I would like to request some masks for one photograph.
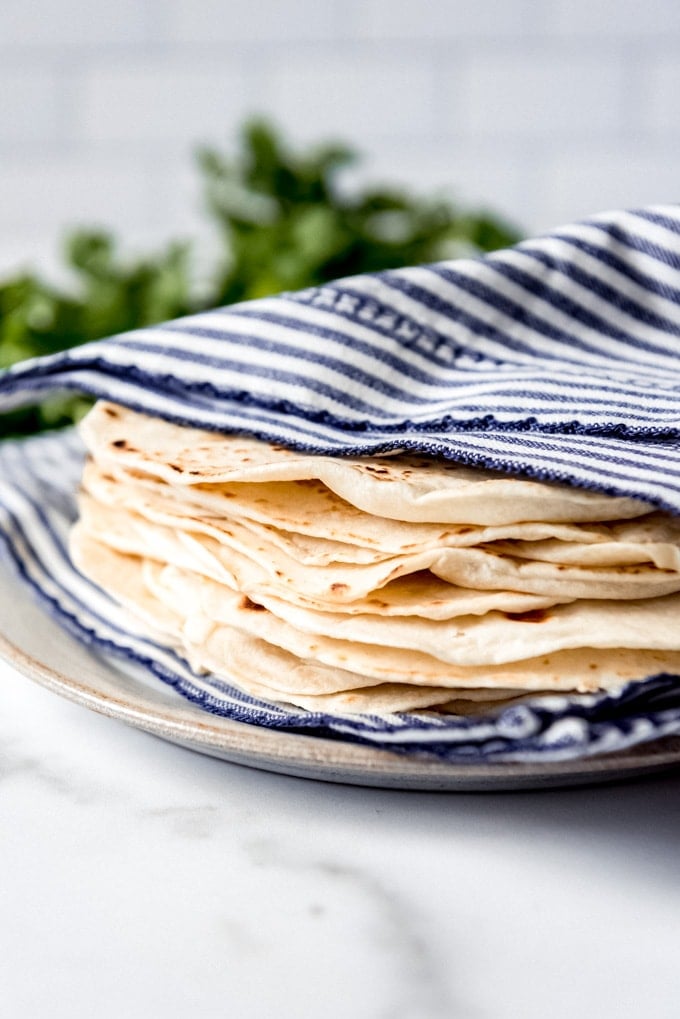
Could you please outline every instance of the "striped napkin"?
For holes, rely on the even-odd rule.
[[[680,513],[680,206],[604,214],[492,255],[369,275],[200,314],[25,362],[0,375],[0,411],[7,411],[55,391],[77,390],[180,423],[221,431],[243,432],[310,452],[357,455],[399,450],[440,454],[456,461],[643,499],[672,512]],[[653,677],[613,695],[552,697],[508,707],[491,720],[319,715],[256,701],[213,677],[197,676],[177,657],[125,632],[111,603],[72,569],[65,551],[65,534],[75,513],[74,490],[84,453],[75,434],[68,432],[0,446],[0,533],[11,561],[66,627],[104,652],[134,660],[205,709],[252,723],[356,739],[411,753],[432,753],[448,758],[552,759],[621,748],[680,729],[679,677]]]

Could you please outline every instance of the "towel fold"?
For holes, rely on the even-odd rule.
[[[330,285],[204,313],[26,362],[0,375],[0,409],[8,410],[54,390],[80,390],[171,420],[217,430],[242,431],[316,453],[373,453],[397,448],[442,454],[462,462],[582,485],[615,494],[635,495],[680,513],[680,419],[677,394],[680,383],[680,208],[674,206],[603,215],[492,255],[347,279]]]

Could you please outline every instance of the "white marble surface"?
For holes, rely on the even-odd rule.
[[[0,995],[3,1015],[16,1019],[271,1017],[278,1019],[560,1019],[568,1017],[677,1019],[680,998],[680,774],[612,787],[495,795],[402,793],[317,783],[245,769],[186,751],[65,702],[0,663]]]

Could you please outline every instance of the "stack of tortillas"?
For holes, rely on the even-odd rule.
[[[401,455],[370,459],[308,455],[263,442],[181,427],[100,401],[81,425],[90,456],[83,478],[80,519],[72,533],[72,555],[79,569],[130,611],[139,630],[177,649],[198,670],[208,670],[255,696],[312,709],[382,713],[423,709],[469,714],[530,693],[614,690],[631,680],[680,669],[680,521],[637,501],[471,469],[446,461]]]

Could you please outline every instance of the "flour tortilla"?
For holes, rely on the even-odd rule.
[[[477,713],[535,693],[613,690],[630,680],[680,668],[680,524],[642,502],[527,481],[420,457],[351,458],[302,454],[267,443],[179,427],[101,402],[84,421],[83,434],[94,461],[84,473],[80,523],[72,531],[72,556],[81,570],[129,611],[136,627],[184,655],[196,671],[210,671],[257,697],[321,711],[386,713],[413,710]]]
[[[226,625],[215,627],[198,645],[187,639],[185,649],[191,661],[220,675],[232,675],[239,655],[243,656],[243,669],[261,681],[265,679],[270,688],[293,703],[299,704],[297,697],[364,689],[385,683],[411,688],[426,687],[430,690],[520,689],[526,692],[593,692],[600,689],[615,690],[628,680],[639,679],[661,672],[680,672],[680,652],[583,649],[558,652],[505,665],[463,668],[450,666],[436,683],[417,674],[418,684],[402,680],[397,683],[380,677],[367,677],[313,658],[302,658],[261,638]],[[441,702],[452,695],[442,693]]]
[[[207,536],[196,537],[184,531],[157,524],[140,515],[114,509],[81,497],[81,524],[89,534],[105,545],[131,555],[148,555],[159,561],[192,571],[198,575],[215,580],[234,591],[240,591],[258,600],[266,595],[285,596],[291,604],[320,611],[333,610],[351,615],[364,614],[392,617],[418,616],[427,619],[448,619],[463,615],[480,615],[493,610],[520,613],[549,607],[557,603],[557,598],[505,590],[485,591],[457,587],[425,571],[419,571],[392,581],[377,591],[351,601],[330,602],[312,595],[309,590],[296,590],[279,582],[272,583],[269,572],[247,557],[232,549],[225,553],[219,542]]]
[[[640,520],[622,522],[600,526],[601,540],[596,543],[591,541],[550,539],[535,541],[502,541],[495,544],[496,549],[514,557],[587,567],[627,565],[650,563],[660,569],[675,571],[680,570],[680,519],[661,513],[656,513]]]
[[[308,591],[297,591],[290,586],[272,582],[270,574],[256,563],[209,537],[199,536],[153,524],[140,517],[97,506],[86,500],[81,502],[81,526],[85,532],[101,543],[115,550],[183,568],[217,581],[233,591],[242,592],[257,600],[268,594],[285,598],[293,604],[320,610],[375,614],[389,613],[394,616],[423,615],[427,618],[449,618],[463,614],[481,614],[494,608],[511,612],[524,612],[554,605],[557,599],[502,590],[491,592],[457,588],[422,572],[393,581],[378,591],[351,602],[331,602],[312,598]]]
[[[293,557],[302,564],[312,566],[324,566],[334,563],[370,564],[388,560],[394,553],[350,544],[330,537],[317,537],[282,529],[242,516],[217,515],[198,506],[175,499],[176,490],[167,485],[153,483],[153,489],[125,479],[114,479],[99,471],[95,464],[87,464],[83,474],[82,487],[94,500],[107,506],[117,507],[139,513],[149,520],[163,520],[170,524],[190,529],[193,523],[197,528],[208,527],[211,533],[222,532],[234,538],[234,527],[249,546],[258,541],[274,545],[285,554]]]
[[[301,707],[309,711],[337,714],[368,714],[374,716],[387,716],[395,713],[427,710],[479,716],[529,696],[523,691],[459,691],[444,688],[385,683],[332,692],[310,694],[295,690],[284,692],[263,682],[260,677],[280,676],[292,672],[297,676],[313,671],[319,674],[334,671],[309,663],[301,663],[292,656],[255,638],[248,638],[234,632],[228,640],[230,651],[228,672],[220,660],[203,655],[202,660],[208,670],[235,684],[250,695],[270,701]]]
[[[663,596],[680,590],[680,572],[659,570],[649,565],[587,568],[515,559],[494,551],[491,545],[480,548],[448,548],[412,553],[369,564],[336,564],[322,567],[306,565],[258,535],[256,540],[244,524],[234,521],[218,529],[212,523],[156,512],[153,520],[127,510],[106,506],[83,494],[80,501],[81,515],[88,529],[100,539],[130,554],[147,554],[156,559],[194,568],[245,592],[261,588],[288,599],[290,591],[332,606],[369,597],[397,578],[424,570],[455,586],[483,590],[512,590],[567,601],[579,598],[632,599]],[[174,547],[181,546],[181,563]]]
[[[374,617],[344,617],[333,614],[304,611],[277,599],[264,599],[261,605],[195,575],[146,561],[142,570],[148,589],[174,612],[186,618],[194,617],[249,632],[298,655],[391,681],[418,682],[414,675],[440,681],[442,665],[471,666],[499,665],[569,649],[588,648],[620,648],[675,651],[678,644],[677,628],[680,617],[680,596],[614,605],[602,602],[581,602],[520,616],[494,612],[481,617],[462,617],[454,621],[386,620]]]
[[[662,633],[669,619],[677,615],[677,606],[665,606],[664,621],[650,634],[651,615],[645,615],[644,606],[630,606],[625,628],[609,620],[612,633],[625,629],[631,649],[572,647],[536,657],[534,640],[524,646],[533,650],[527,659],[468,666],[440,662],[425,653],[306,635],[235,594],[224,593],[220,606],[222,620],[210,619],[199,601],[201,580],[187,602],[186,589],[174,598],[171,585],[162,590],[163,567],[138,557],[122,556],[91,539],[82,528],[74,529],[71,548],[75,561],[84,573],[132,609],[139,598],[140,616],[156,624],[152,608],[155,600],[171,613],[162,620],[181,620],[180,628],[170,635],[183,646],[192,664],[228,675],[238,650],[247,645],[250,666],[259,680],[289,698],[299,695],[319,695],[387,683],[448,689],[482,688],[524,690],[586,691],[617,686],[626,679],[680,668],[680,651],[665,651]],[[506,639],[521,645],[523,624],[505,620]],[[661,645],[657,648],[644,647],[644,635]],[[140,596],[139,578],[147,591]],[[281,668],[272,668],[272,661],[278,660]],[[473,621],[475,625],[484,624],[484,618]]]
[[[611,497],[570,487],[522,480],[431,458],[409,456],[361,458],[308,455],[250,438],[228,436],[172,424],[108,403],[98,402],[81,424],[81,433],[90,452],[104,466],[111,464],[145,472],[176,486],[207,484],[318,480],[350,504],[373,515],[405,521],[484,525],[501,525],[523,521],[571,522],[631,518],[648,512],[651,507],[640,500]]]
[[[282,534],[313,562],[341,561],[370,562],[394,555],[444,547],[467,547],[507,539],[533,542],[553,538],[564,542],[601,543],[614,540],[609,525],[544,522],[523,522],[494,526],[484,526],[402,522],[366,513],[349,504],[319,482],[314,480],[243,484],[174,486],[150,475],[110,465],[106,469],[91,461],[86,465],[83,476],[83,487],[99,501],[147,513],[169,511],[176,515],[198,518],[216,524],[231,520],[266,526],[270,532]],[[664,540],[646,535],[639,540]],[[367,550],[374,550],[374,560],[367,554]]]
[[[178,647],[181,643],[180,636],[184,618],[150,593],[144,581],[140,559],[114,552],[90,538],[80,524],[76,524],[70,533],[69,548],[71,557],[77,568],[133,614],[137,621],[142,623],[144,632],[155,639],[161,638]]]
[[[342,706],[351,712],[369,708],[375,713],[388,713],[434,706],[450,700],[452,693],[448,690],[390,684],[374,684],[363,678],[365,691],[356,687],[363,679],[343,670],[333,670],[314,662],[303,662],[259,639],[222,628],[220,638],[227,643],[227,653],[214,658],[214,649],[204,643],[196,647],[182,637],[183,619],[169,610],[149,592],[142,580],[142,559],[120,555],[95,542],[87,536],[79,524],[71,532],[71,556],[80,570],[130,611],[131,629],[156,641],[160,636],[170,647],[184,655],[197,673],[210,671],[235,684],[251,695],[314,710],[336,710]],[[292,690],[285,690],[285,679],[293,676]],[[276,687],[276,678],[284,676],[284,690]],[[493,702],[500,696],[493,691],[486,700]],[[476,690],[472,695],[480,703],[483,699]],[[274,678],[275,686],[267,685],[266,678]],[[510,691],[507,696],[516,696],[516,691]],[[467,705],[471,699],[463,694]]]

